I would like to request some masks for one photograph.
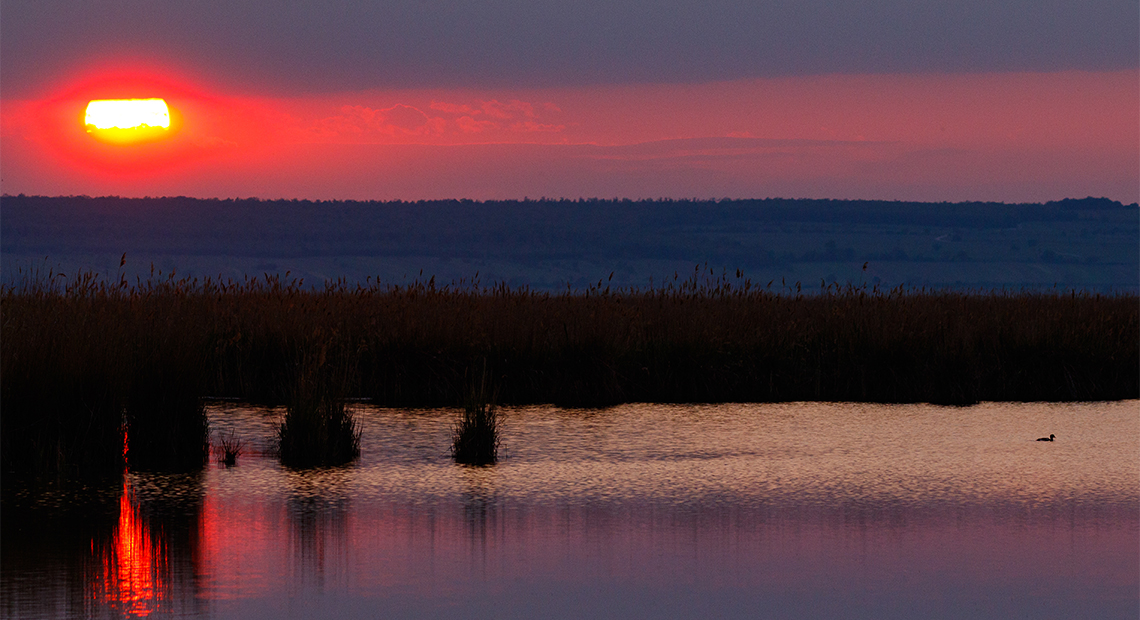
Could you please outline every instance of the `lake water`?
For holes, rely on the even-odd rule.
[[[485,469],[456,466],[447,455],[454,410],[402,410],[355,407],[364,430],[361,459],[345,468],[289,471],[267,452],[282,411],[218,403],[209,408],[213,433],[233,431],[251,447],[232,468],[214,464],[194,475],[130,473],[120,482],[29,487],[5,478],[0,609],[6,618],[92,617],[329,618],[1130,618],[1140,617],[1140,403],[984,404],[966,408],[811,403],[686,406],[630,405],[601,410],[506,408],[501,462]],[[1053,432],[1053,443],[1034,441]]]

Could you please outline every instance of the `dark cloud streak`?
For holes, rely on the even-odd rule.
[[[751,0],[583,0],[572,2],[545,0],[400,0],[383,2],[283,0],[248,2],[213,0],[176,2],[89,0],[82,3],[46,0],[39,2],[4,2],[0,37],[0,70],[5,97],[34,93],[47,82],[94,63],[135,58],[209,77],[214,82],[242,90],[278,94],[307,93],[374,88],[569,86],[587,84],[643,82],[682,82],[831,73],[852,73],[1113,70],[1137,67],[1140,60],[1140,8],[1135,0],[1054,1],[1022,0],[971,0],[915,2],[911,0],[779,0],[764,3]]]

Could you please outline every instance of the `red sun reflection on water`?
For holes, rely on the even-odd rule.
[[[119,508],[119,517],[110,546],[102,552],[100,559],[101,576],[93,585],[93,597],[96,604],[109,607],[128,617],[146,617],[163,608],[169,599],[170,585],[164,575],[170,575],[166,562],[167,555],[160,540],[154,538],[134,505],[133,494],[128,481],[124,479]]]

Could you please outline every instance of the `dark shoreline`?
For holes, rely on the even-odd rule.
[[[537,404],[591,407],[630,403],[835,401],[966,405],[982,401],[1090,401],[1140,398],[1140,304],[1135,294],[965,292],[826,287],[807,294],[795,288],[758,287],[742,278],[704,273],[657,290],[611,290],[603,285],[557,295],[507,287],[437,287],[431,282],[399,287],[329,285],[318,292],[273,278],[236,283],[205,280],[172,280],[131,285],[82,276],[64,284],[47,280],[4,288],[2,298],[2,442],[4,471],[46,471],[122,467],[124,420],[130,436],[132,467],[185,470],[201,460],[205,395],[269,404],[286,402],[300,377],[341,377],[326,391],[387,406],[455,406],[463,401],[465,388],[478,372],[492,378],[499,405]]]

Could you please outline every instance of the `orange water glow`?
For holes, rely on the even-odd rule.
[[[161,541],[154,538],[135,507],[129,481],[125,479],[119,505],[119,520],[109,549],[104,551],[101,558],[102,578],[96,582],[93,597],[100,604],[109,605],[125,616],[142,618],[150,615],[160,609],[169,597],[170,585],[163,576],[169,574],[166,565],[166,556]]]

